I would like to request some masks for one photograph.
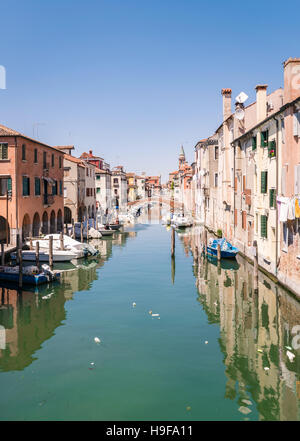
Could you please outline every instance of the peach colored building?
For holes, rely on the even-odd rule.
[[[0,240],[12,244],[16,244],[17,233],[22,241],[29,236],[36,236],[42,233],[54,233],[63,229],[63,213],[64,209],[63,192],[63,161],[64,153],[56,149],[24,135],[0,124]],[[7,199],[7,189],[9,197]]]

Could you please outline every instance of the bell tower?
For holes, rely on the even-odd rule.
[[[182,170],[184,168],[185,160],[185,153],[182,145],[181,148],[181,149],[179,157],[179,170]]]

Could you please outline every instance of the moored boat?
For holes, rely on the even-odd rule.
[[[67,262],[78,258],[78,254],[71,252],[73,251],[61,250],[53,250],[53,262]],[[25,261],[35,261],[36,259],[36,251],[34,250],[22,250],[22,259]],[[49,262],[49,249],[40,249],[39,252],[39,260],[42,262]],[[11,253],[11,258],[16,261],[16,253],[14,252],[15,253]]]
[[[220,244],[221,258],[235,258],[239,251],[239,249],[231,244],[224,238],[220,239],[210,239],[208,244],[207,247],[207,254],[213,257],[217,257],[218,244],[219,246]]]
[[[47,283],[61,279],[60,278],[60,273],[55,273],[51,271],[48,265],[42,265],[42,271],[39,272],[38,268],[36,266],[32,266],[24,267],[22,271],[22,283],[35,286],[45,283]],[[9,267],[11,266],[0,266],[0,281],[8,282],[15,284],[19,283],[19,266]]]

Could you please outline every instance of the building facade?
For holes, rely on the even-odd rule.
[[[64,153],[59,150],[33,139],[27,137],[16,131],[0,125],[0,240],[15,245],[18,235],[23,242],[29,236],[37,236],[41,234],[54,233],[63,229],[63,213],[64,209],[63,194],[63,159]]]

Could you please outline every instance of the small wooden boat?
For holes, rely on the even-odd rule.
[[[116,231],[120,230],[120,229],[122,226],[122,224],[109,224],[109,226],[112,230]],[[102,233],[102,230],[101,231]]]
[[[220,239],[210,239],[210,240],[207,246],[207,254],[213,257],[217,257],[217,253],[218,245],[220,245],[221,253],[221,258],[231,258],[231,259],[235,258],[239,251],[240,250],[236,247],[232,245],[224,238]]]
[[[24,267],[22,273],[22,283],[35,286],[46,283],[52,282],[60,279],[60,273],[53,273],[47,265],[43,265],[41,273],[36,266]],[[0,281],[9,282],[14,284],[18,284],[19,280],[19,266],[9,267],[11,266],[0,266]]]
[[[99,230],[101,233],[103,237],[111,236],[113,235],[115,231],[111,229],[99,229]]]

